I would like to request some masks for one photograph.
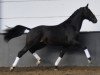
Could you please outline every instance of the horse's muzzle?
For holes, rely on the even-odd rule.
[[[97,23],[97,19],[95,19],[94,18],[93,23]]]

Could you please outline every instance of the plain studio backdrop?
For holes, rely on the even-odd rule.
[[[85,6],[86,6],[87,3],[89,3],[89,7],[96,16],[98,20],[98,23],[94,24],[86,20],[83,23],[81,31],[100,31],[100,10],[99,6],[100,4],[100,0],[1,0],[0,3],[0,24],[1,32],[7,28],[6,26],[13,27],[17,25],[21,25],[26,26],[31,28],[35,27],[39,25],[56,25],[62,22],[67,19],[70,15],[79,8]]]

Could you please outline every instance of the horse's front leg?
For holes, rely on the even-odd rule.
[[[62,51],[61,49],[59,56],[56,61],[55,64],[55,68],[57,68],[57,67],[60,62],[66,51],[64,48]]]
[[[84,51],[86,56],[88,60],[88,63],[91,63],[91,57],[88,49],[86,48]]]
[[[88,63],[91,63],[91,56],[89,51],[87,47],[81,44],[78,44],[79,47],[83,49],[81,50],[84,50],[84,52],[88,60]]]

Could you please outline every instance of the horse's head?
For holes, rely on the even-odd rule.
[[[83,6],[83,10],[84,18],[89,20],[90,21],[94,23],[97,23],[97,19],[90,9],[88,7],[88,3],[84,8]]]

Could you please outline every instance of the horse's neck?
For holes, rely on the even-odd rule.
[[[83,20],[84,20],[82,16],[82,13],[78,13],[80,14],[77,14],[74,16],[73,17],[71,16],[65,21],[62,23],[60,24],[65,27],[66,27],[70,25],[74,27],[76,31],[80,31],[82,24]]]
[[[72,25],[75,29],[76,31],[80,31],[82,24],[83,20],[84,20],[81,14],[82,13],[79,14],[72,18],[71,23],[70,21],[70,25]]]

